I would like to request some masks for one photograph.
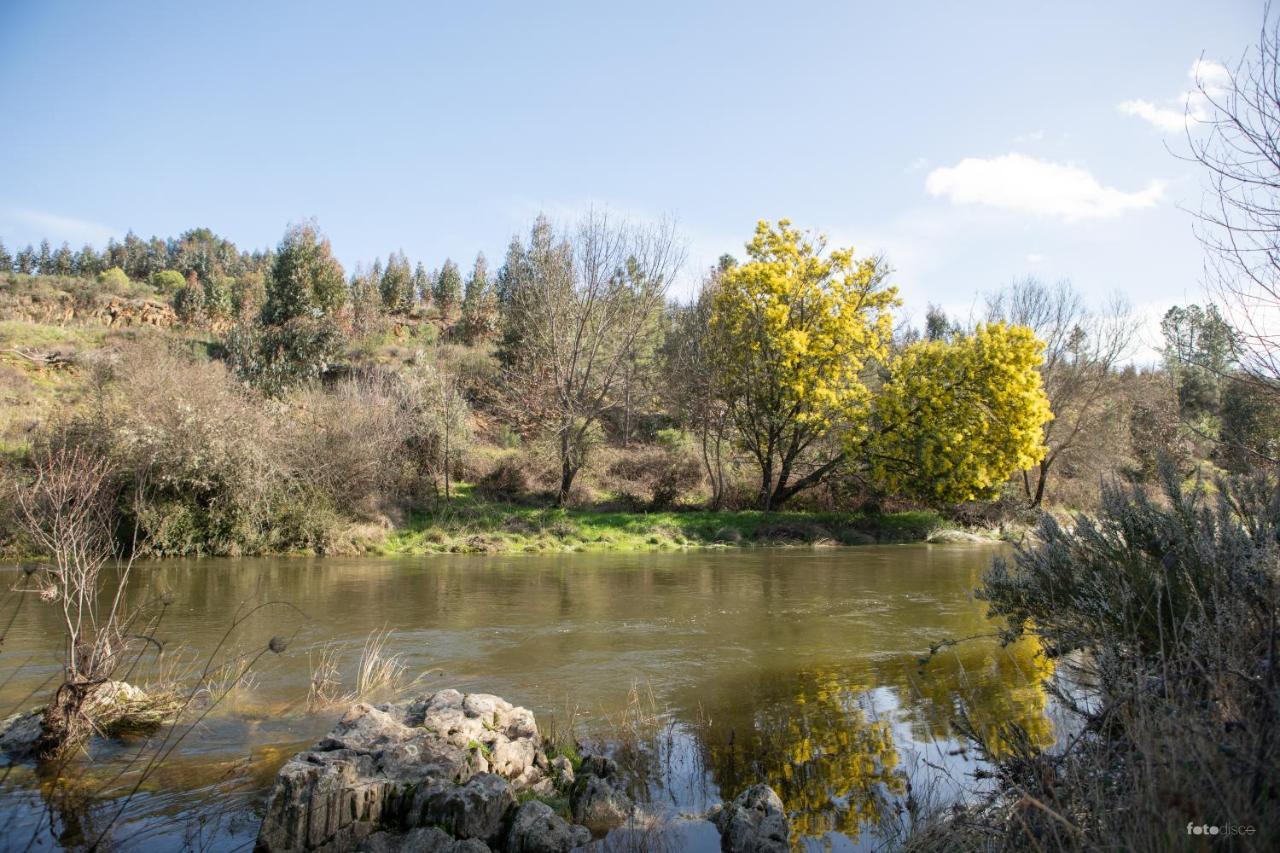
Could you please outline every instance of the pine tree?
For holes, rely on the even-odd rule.
[[[36,271],[42,275],[49,275],[53,273],[52,256],[52,251],[48,239],[43,239],[40,244],[39,251],[36,261]]]
[[[4,244],[0,239],[0,272],[6,273],[12,270],[13,266],[13,259]]]

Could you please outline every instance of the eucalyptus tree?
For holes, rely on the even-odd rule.
[[[433,298],[442,318],[447,320],[456,310],[461,300],[463,285],[461,274],[455,262],[447,258],[435,279],[433,291]]]
[[[389,311],[406,311],[414,304],[413,280],[409,262],[403,251],[390,253],[379,286],[383,306]]]

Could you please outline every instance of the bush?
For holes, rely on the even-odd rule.
[[[294,393],[285,402],[295,414],[286,424],[283,445],[284,463],[310,492],[328,496],[329,505],[338,512],[364,519],[376,518],[409,491],[414,469],[403,449],[405,437],[400,409],[388,383],[366,378],[341,382],[328,389],[314,387]]]
[[[298,317],[277,326],[264,326],[251,322],[242,322],[230,330],[225,341],[228,362],[239,377],[270,396],[280,395],[289,389],[318,379],[326,373],[341,351],[343,337],[333,321],[326,318]]]
[[[531,487],[531,478],[518,455],[510,455],[503,458],[486,474],[475,483],[475,492],[490,500],[506,502],[518,502],[528,497]]]
[[[624,451],[605,469],[610,480],[605,483],[618,497],[635,506],[643,505],[653,510],[668,510],[682,497],[701,486],[703,478],[702,464],[685,446],[673,451],[659,447]]]
[[[276,465],[269,416],[243,392],[221,364],[198,360],[157,347],[139,345],[126,350],[116,365],[103,366],[101,390],[95,403],[56,426],[46,441],[86,446],[111,460],[125,479],[124,490],[143,489],[143,506],[138,519],[151,554],[233,553],[258,546],[284,473]]]
[[[999,786],[988,799],[922,831],[914,846],[929,850],[945,838],[947,849],[1175,849],[1187,845],[1186,825],[1252,824],[1259,840],[1280,834],[1280,661],[1277,657],[1280,604],[1280,482],[1272,471],[1218,482],[1213,499],[1198,485],[1180,489],[1178,474],[1168,462],[1162,466],[1163,502],[1153,500],[1140,488],[1105,487],[1097,518],[1080,517],[1070,528],[1045,515],[1034,544],[1018,549],[1011,561],[997,560],[979,593],[1008,624],[1007,640],[1026,632],[1038,636],[1047,655],[1070,665],[1070,681],[1051,680],[1046,684],[1073,719],[1068,725],[1075,734],[1060,751],[1040,753],[1025,734],[1010,724],[983,735],[961,724],[992,767]],[[1004,827],[994,838],[990,827]]]
[[[154,272],[150,278],[150,284],[158,293],[168,295],[174,294],[185,285],[186,281],[182,274],[175,270],[170,269]]]
[[[100,273],[97,278],[98,282],[104,289],[112,291],[120,291],[127,290],[130,285],[130,281],[124,270],[119,267],[113,267]]]

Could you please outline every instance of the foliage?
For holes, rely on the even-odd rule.
[[[117,267],[113,267],[104,271],[98,275],[98,283],[107,288],[117,290],[127,288],[129,284],[129,278],[121,268]]]
[[[238,376],[269,395],[277,395],[292,387],[318,380],[325,373],[341,351],[343,339],[340,331],[333,321],[324,317],[297,316],[279,325],[262,326],[251,322],[241,322],[228,333],[225,343],[228,363]]]
[[[450,258],[446,260],[434,282],[432,295],[433,301],[442,317],[447,319],[454,313],[462,297],[463,283],[457,266]]]
[[[1280,392],[1275,382],[1243,375],[1229,376],[1223,383],[1220,408],[1220,436],[1215,455],[1224,468],[1235,473],[1246,473],[1261,465],[1274,465],[1280,462]]]
[[[203,321],[205,314],[205,293],[193,274],[190,280],[186,282],[174,293],[173,300],[174,311],[180,321],[188,325],[193,325]]]
[[[268,326],[282,326],[298,318],[315,318],[330,315],[343,305],[346,297],[346,287],[342,267],[332,255],[329,241],[323,237],[314,223],[290,226],[278,248],[266,284],[266,300],[261,318]]]
[[[927,500],[950,503],[993,498],[1013,472],[1034,466],[1045,454],[1041,429],[1052,417],[1039,372],[1045,346],[1026,327],[997,324],[980,324],[971,334],[954,336],[951,341],[929,340],[911,345],[895,360],[874,405],[877,430],[865,446],[872,458],[872,474],[889,493],[913,493]]]
[[[1165,342],[1163,355],[1167,369],[1177,380],[1178,399],[1184,417],[1194,418],[1207,413],[1217,414],[1221,384],[1233,366],[1238,345],[1236,333],[1221,316],[1216,306],[1211,304],[1206,308],[1196,305],[1171,307],[1162,317],[1161,329]]]
[[[1163,500],[1154,500],[1143,490],[1107,485],[1097,517],[1080,517],[1067,527],[1046,513],[1034,540],[1016,551],[1012,561],[997,560],[979,593],[1008,624],[1007,637],[1034,632],[1051,657],[1071,663],[1070,682],[1047,681],[1076,734],[1055,750],[1043,752],[1011,727],[1004,728],[1014,750],[1002,755],[989,748],[986,736],[970,732],[998,783],[990,796],[972,807],[960,809],[920,839],[916,849],[931,849],[942,836],[953,849],[1168,849],[1186,844],[1187,825],[1247,823],[1263,839],[1280,830],[1280,812],[1273,794],[1280,783],[1280,745],[1273,736],[1280,719],[1280,669],[1276,657],[1276,627],[1280,609],[1280,565],[1275,533],[1280,526],[1280,483],[1271,471],[1217,482],[1213,497],[1196,483],[1184,489],[1173,467],[1162,467]],[[1006,827],[993,837],[990,826]]]
[[[892,327],[889,309],[898,303],[896,290],[883,284],[887,270],[877,258],[856,260],[852,249],[838,249],[824,255],[825,239],[808,237],[783,219],[774,227],[761,220],[747,249],[748,262],[724,271],[712,297],[710,323],[712,366],[736,427],[739,441],[756,461],[760,471],[760,505],[764,510],[781,504],[801,489],[817,483],[838,464],[839,453],[828,453],[809,463],[797,481],[790,479],[808,455],[821,450],[821,440],[835,428],[856,438],[865,436],[871,395],[863,374],[868,365],[886,358]]]
[[[162,294],[174,294],[186,283],[185,277],[178,270],[167,269],[155,272],[150,276],[149,281],[152,287]]]
[[[662,306],[667,287],[684,256],[668,224],[646,229],[610,222],[607,216],[592,212],[571,236],[558,236],[543,217],[535,223],[527,246],[513,244],[502,278],[506,304],[505,330],[499,353],[506,369],[507,405],[557,446],[560,474],[556,502],[563,505],[595,442],[602,415],[618,403],[625,366],[636,352],[638,343]]]
[[[1045,498],[1051,473],[1057,468],[1070,467],[1108,453],[1108,443],[1124,413],[1115,403],[1118,368],[1129,353],[1138,327],[1127,302],[1117,295],[1099,306],[1089,306],[1068,281],[1061,281],[1051,286],[1030,277],[988,297],[987,308],[988,321],[1001,321],[1029,327],[1046,346],[1040,372],[1054,417],[1044,425],[1044,443],[1047,449],[1032,470],[1022,472],[1023,493],[1031,507],[1039,507]]]
[[[389,256],[379,284],[379,290],[383,306],[390,311],[405,311],[415,303],[415,296],[409,262],[402,251]]]
[[[487,261],[481,252],[476,258],[473,269],[466,282],[463,295],[459,325],[459,335],[464,342],[473,346],[488,339],[496,329],[498,317],[496,300],[489,277]]]

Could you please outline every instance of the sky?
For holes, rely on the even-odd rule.
[[[1098,303],[1120,291],[1147,320],[1142,351],[1152,352],[1154,319],[1171,304],[1205,301],[1201,250],[1192,229],[1205,181],[1198,167],[1177,157],[1186,147],[1183,115],[1202,106],[1186,99],[1195,73],[1214,86],[1256,40],[1263,13],[1261,2],[755,3],[129,3],[0,0],[0,108],[8,119],[0,143],[0,237],[10,248],[40,241],[100,244],[131,229],[145,238],[206,226],[248,248],[274,246],[289,223],[315,217],[347,269],[400,249],[432,268],[450,256],[466,267],[479,250],[498,262],[512,234],[525,232],[539,211],[566,225],[594,206],[635,221],[674,216],[690,252],[677,294],[691,294],[703,271],[725,252],[739,256],[758,219],[784,219],[828,235],[831,244],[887,256],[908,317],[921,319],[930,302],[964,318],[979,310],[984,294],[1030,274],[1050,282],[1065,278]]]

